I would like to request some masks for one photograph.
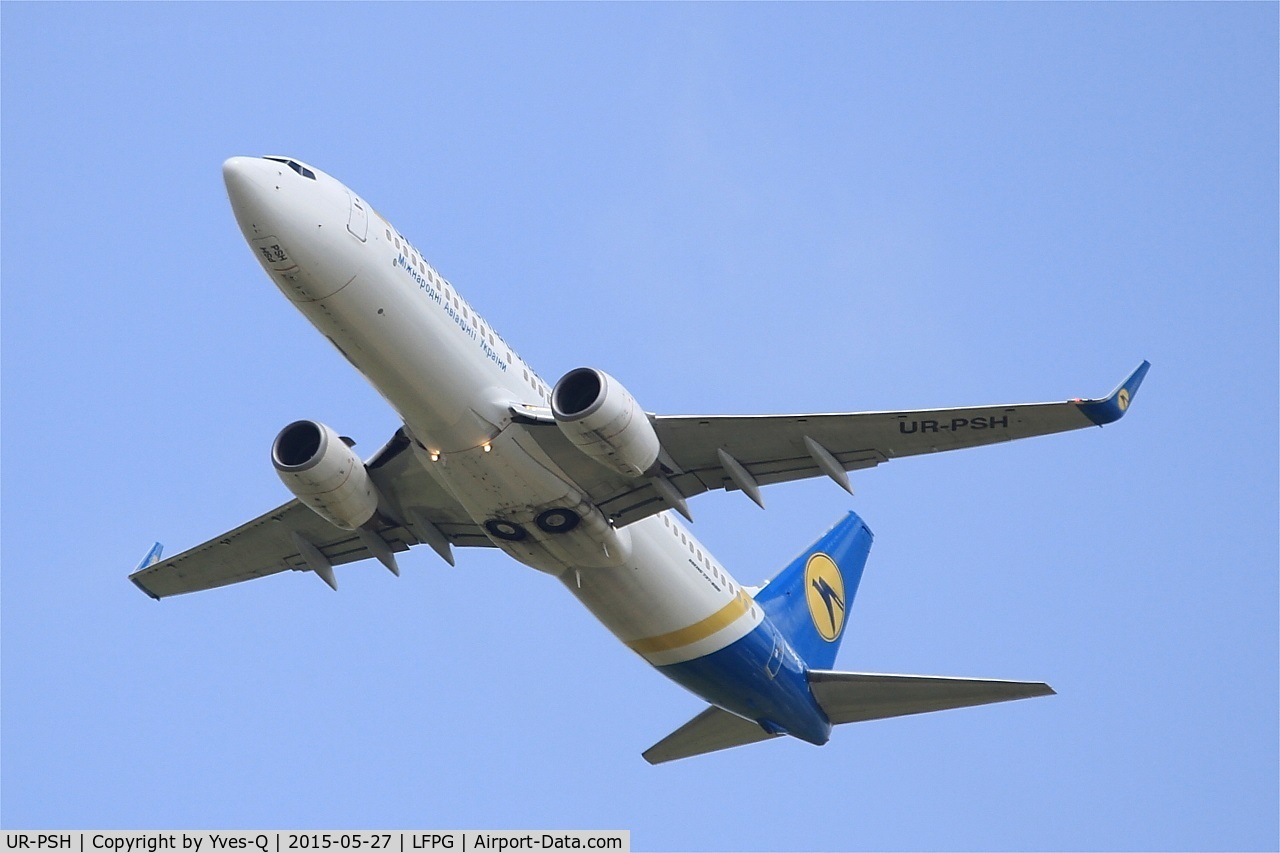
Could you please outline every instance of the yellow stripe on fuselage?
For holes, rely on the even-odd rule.
[[[637,653],[644,654],[674,650],[703,640],[734,622],[749,610],[753,601],[744,591],[739,590],[733,600],[711,615],[690,626],[660,635],[626,642],[627,646]]]

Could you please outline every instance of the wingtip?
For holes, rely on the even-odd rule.
[[[131,574],[135,574],[159,562],[163,553],[163,544],[157,541],[152,545]]]
[[[1134,396],[1150,368],[1152,363],[1144,359],[1140,364],[1121,385],[1116,391],[1117,394],[1121,389],[1126,389],[1130,392],[1130,397]]]
[[[1149,361],[1143,360],[1140,365],[1105,398],[1080,402],[1079,409],[1095,424],[1100,426],[1114,422],[1124,416],[1151,366]]]
[[[160,596],[151,591],[142,581],[140,577],[144,570],[160,562],[163,552],[163,545],[159,542],[154,542],[146,554],[129,575],[129,580],[149,597],[155,600],[160,600]]]
[[[161,600],[160,596],[154,593],[149,589],[135,576],[131,576],[129,579],[135,584],[135,586],[150,598],[157,601]]]

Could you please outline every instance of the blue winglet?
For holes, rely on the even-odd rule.
[[[135,573],[152,565],[160,561],[163,550],[163,545],[159,542],[155,542],[134,570]]]
[[[1097,425],[1101,426],[1118,420],[1124,415],[1150,367],[1150,363],[1144,360],[1133,373],[1116,388],[1107,398],[1081,402],[1078,405],[1081,412]]]
[[[132,576],[146,568],[159,562],[161,558],[163,550],[163,545],[159,542],[155,542],[137,566],[131,576],[130,579],[138,588],[150,597],[156,600],[160,600],[159,596],[155,595],[140,582],[138,578]]]

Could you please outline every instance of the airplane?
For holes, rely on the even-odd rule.
[[[271,462],[294,499],[220,536],[165,560],[155,544],[129,579],[155,600],[293,570],[313,573],[336,591],[335,566],[371,557],[399,576],[396,554],[423,543],[453,566],[455,547],[495,547],[527,566],[555,577],[616,637],[655,668],[708,703],[705,710],[642,754],[654,764],[784,736],[822,746],[835,725],[1052,694],[1046,683],[834,671],[835,658],[874,537],[865,522],[852,511],[762,587],[742,586],[680,520],[692,521],[687,499],[710,490],[740,491],[763,509],[762,486],[824,475],[852,494],[848,473],[899,458],[1108,424],[1124,416],[1150,365],[1145,361],[1106,398],[948,409],[797,415],[657,415],[646,412],[618,380],[594,367],[579,367],[549,386],[403,235],[356,193],[324,172],[289,156],[236,156],[221,167],[230,204],[246,242],[272,282],[388,402],[404,424],[365,461],[355,454],[352,441],[319,421],[299,420],[285,426],[272,443]]]

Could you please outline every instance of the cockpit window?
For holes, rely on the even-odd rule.
[[[266,156],[264,159],[285,164],[298,174],[312,180],[316,179],[313,171],[290,159],[270,156]]]

